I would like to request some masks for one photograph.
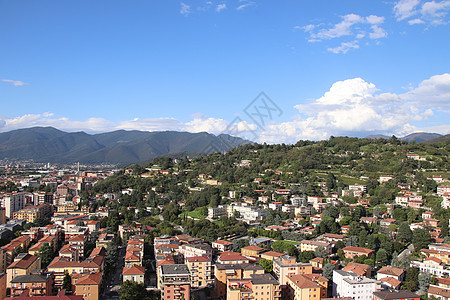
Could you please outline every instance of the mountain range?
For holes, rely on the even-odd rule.
[[[413,133],[400,138],[398,139],[403,140],[409,142],[422,142],[429,141],[442,137],[442,135],[441,134],[433,133],[420,132],[416,133]],[[391,137],[389,136],[384,135],[380,134],[376,134],[378,135],[370,135],[365,138],[374,139],[382,138],[384,139],[388,139]]]
[[[204,132],[198,133],[167,131],[160,132],[130,131],[121,130],[98,134],[88,134],[84,132],[66,132],[50,127],[34,127],[32,128],[20,129],[0,134],[0,159],[33,160],[37,162],[70,163],[76,162],[87,163],[104,163],[125,164],[149,161],[156,157],[167,155],[171,156],[208,154],[214,152],[222,152],[249,142],[243,139],[224,134],[218,136]]]

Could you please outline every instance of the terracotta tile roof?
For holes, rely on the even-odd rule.
[[[248,260],[248,258],[247,258],[242,255],[238,253],[229,251],[225,251],[219,256],[219,260],[222,261],[231,261]]]
[[[279,257],[284,256],[285,254],[273,251],[268,251],[261,254],[262,255],[266,256]]]
[[[59,253],[72,253],[78,250],[68,244],[67,244],[65,245],[60,249]]]
[[[214,243],[224,245],[232,245],[232,242],[222,240],[218,240],[212,243]]]
[[[342,269],[344,271],[357,273],[356,274],[359,276],[365,275],[370,268],[370,266],[365,264],[361,264],[352,262],[349,262],[347,266]]]
[[[122,273],[124,275],[144,275],[145,273],[145,267],[134,264],[130,268],[124,267]]]
[[[140,261],[140,256],[137,255],[131,252],[127,252],[125,258],[126,261],[132,260],[136,260]]]
[[[444,287],[435,286],[431,285],[429,288],[428,293],[429,294],[441,296],[444,300],[444,298],[446,299],[450,298],[450,289],[442,288]]]
[[[382,282],[384,282],[390,285],[395,288],[397,288],[401,283],[402,282],[392,277],[384,277],[379,280]]]
[[[70,242],[84,242],[86,240],[86,236],[81,234],[77,235],[76,235],[70,238],[69,241]]]
[[[443,263],[442,262],[442,260],[436,257],[428,257],[430,258],[426,258],[425,261],[433,261],[439,264]]]
[[[212,261],[208,258],[203,256],[197,256],[193,257],[189,257],[186,259],[190,262],[208,262]]]
[[[320,288],[321,286],[317,283],[306,277],[302,275],[295,275],[291,274],[287,276],[288,279],[299,288],[301,289],[312,288]]]
[[[390,266],[384,266],[376,273],[379,273],[389,275],[397,276],[397,277],[402,275],[405,271],[406,270]]]
[[[96,273],[93,273],[81,276],[76,282],[75,285],[100,285],[100,284],[102,280],[102,273],[100,272]]]
[[[7,269],[11,269],[15,268],[22,269],[26,269],[30,267],[38,258],[38,257],[33,255],[27,254],[25,254],[22,259],[18,259],[13,262]]]
[[[247,247],[243,247],[241,250],[242,253],[242,250],[256,251],[260,251],[264,250],[263,248],[256,246],[245,246]]]
[[[94,268],[100,268],[101,265],[104,259],[100,256],[95,257],[95,258],[87,260],[81,262],[75,261],[69,261],[65,258],[57,257],[49,264],[48,269],[55,268],[73,268],[77,267]]]
[[[364,253],[368,254],[374,252],[374,250],[369,249],[361,247],[349,246],[342,248],[343,251],[348,251],[355,252]]]

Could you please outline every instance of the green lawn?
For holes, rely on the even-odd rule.
[[[202,214],[201,212],[201,208],[197,208],[193,211],[187,212],[182,213],[181,216],[183,217],[185,215],[189,216],[193,218],[199,219],[203,219],[207,217],[207,216]]]

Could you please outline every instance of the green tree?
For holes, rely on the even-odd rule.
[[[38,252],[38,256],[40,257],[41,261],[42,268],[45,269],[50,263],[53,259],[55,255],[52,247],[46,243],[45,242]]]
[[[326,263],[323,269],[323,276],[329,280],[330,282],[333,278],[333,271],[335,268],[333,264],[329,263]]]
[[[381,248],[377,251],[376,255],[376,259],[377,263],[379,266],[383,266],[387,264],[388,262],[388,255],[385,249]]]
[[[411,241],[413,234],[408,223],[409,222],[402,222],[399,227],[397,237],[398,240],[404,243],[407,242]]]
[[[420,272],[418,276],[418,286],[421,291],[426,292],[431,282],[431,275],[428,273],[424,272]]]
[[[273,262],[269,260],[265,259],[262,259],[258,261],[258,264],[264,269],[266,273],[271,273],[273,270]]]
[[[67,291],[71,292],[72,290],[72,281],[71,276],[67,273],[66,272],[63,278],[63,283],[62,288],[66,290]]]
[[[420,228],[413,230],[412,242],[414,245],[416,251],[420,251],[420,249],[424,249],[428,247],[428,246],[431,242],[431,237],[430,233],[427,230]]]
[[[140,284],[136,282],[128,280],[121,284],[119,292],[119,299],[122,300],[131,300],[144,299],[147,297],[147,293],[146,288],[144,284]]]

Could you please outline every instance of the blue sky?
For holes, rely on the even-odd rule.
[[[119,129],[201,131],[236,134],[259,141],[293,143],[300,139],[325,139],[332,135],[364,136],[377,133],[402,135],[419,131],[450,133],[450,91],[450,0],[340,1],[331,0],[299,1],[249,1],[245,0],[201,1],[192,0],[74,1],[50,0],[42,1],[0,0],[0,131],[37,126],[51,126],[68,131],[105,132]],[[263,91],[270,99],[256,98]]]

